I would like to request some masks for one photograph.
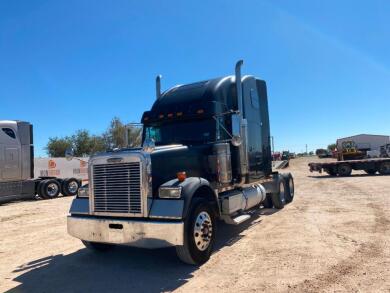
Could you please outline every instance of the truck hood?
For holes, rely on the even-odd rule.
[[[150,155],[151,156],[152,170],[152,180],[153,192],[154,196],[158,193],[158,189],[160,185],[168,181],[176,178],[178,172],[186,171],[187,177],[200,177],[207,178],[209,173],[208,166],[208,157],[211,153],[212,149],[210,145],[190,146],[178,145],[169,145],[156,147]]]

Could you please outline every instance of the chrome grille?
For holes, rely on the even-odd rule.
[[[130,163],[104,164],[93,165],[93,190],[94,202],[93,204],[95,212],[110,213],[123,213],[142,214],[141,178],[140,163],[138,162],[134,162]]]

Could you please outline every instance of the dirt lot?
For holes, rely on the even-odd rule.
[[[308,159],[297,159],[292,161],[289,170],[294,174],[296,182],[296,199],[282,210],[263,209],[243,227],[232,227],[220,223],[216,250],[209,262],[199,268],[181,264],[176,258],[174,249],[148,250],[120,247],[106,254],[96,255],[86,250],[78,240],[66,235],[66,215],[72,198],[59,198],[51,201],[21,202],[0,206],[0,291],[31,292],[87,292],[114,291],[118,292],[201,291],[205,292],[228,291],[307,292],[332,291],[390,292],[390,176],[367,176],[359,172],[348,178],[331,178],[325,175],[310,174],[307,167]]]

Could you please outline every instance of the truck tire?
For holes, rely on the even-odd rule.
[[[271,195],[272,194],[268,194],[267,193],[266,198],[262,204],[264,207],[265,208],[272,208],[273,206]]]
[[[325,171],[328,175],[333,176],[337,176],[337,172],[332,168],[328,169]]]
[[[285,199],[286,203],[289,203],[293,201],[295,191],[294,180],[290,172],[286,174],[283,174],[283,175],[286,185]]]
[[[65,178],[62,183],[61,190],[61,194],[62,192],[63,196],[75,196],[77,193],[80,186],[80,185],[79,181],[75,178]]]
[[[342,164],[338,166],[338,175],[343,177],[346,176],[350,176],[352,172],[352,169],[350,165],[348,164]]]
[[[87,249],[98,252],[104,252],[109,250],[113,248],[113,245],[109,244],[101,243],[86,241],[82,240],[82,242]]]
[[[286,181],[281,178],[278,181],[277,192],[273,193],[272,193],[271,197],[273,205],[276,209],[280,209],[284,208],[285,204],[286,204],[286,200],[285,196],[286,192]]]
[[[58,197],[59,193],[60,193],[61,187],[58,181],[54,179],[48,179],[41,181],[39,185],[38,186],[38,195],[42,198],[46,199],[50,199]]]
[[[365,172],[370,175],[375,175],[377,171],[376,169],[364,169]]]
[[[390,162],[382,162],[379,167],[379,173],[382,175],[390,175]]]
[[[184,224],[184,246],[176,246],[176,250],[178,258],[185,263],[193,265],[199,265],[205,263],[210,258],[215,240],[216,224],[216,215],[215,211],[208,201],[196,198],[191,207],[189,214],[186,218]]]

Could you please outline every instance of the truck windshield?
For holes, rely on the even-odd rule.
[[[206,120],[185,121],[178,123],[166,123],[154,125],[145,125],[144,130],[144,139],[149,138],[155,141],[156,145],[177,144],[201,144],[215,141],[216,137],[216,125],[215,120],[211,119],[204,119]]]

